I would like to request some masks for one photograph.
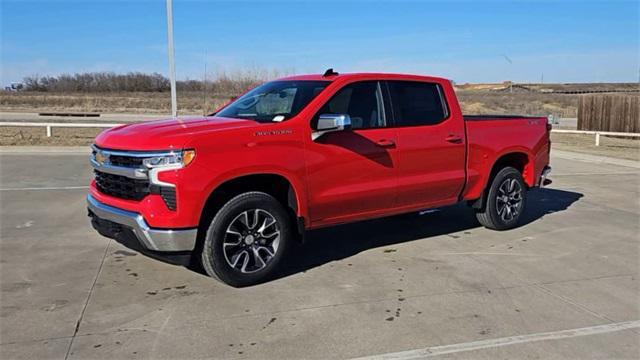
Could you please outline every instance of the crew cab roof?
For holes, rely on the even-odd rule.
[[[318,81],[335,81],[339,79],[342,80],[365,80],[369,79],[392,80],[408,80],[419,81],[442,82],[448,82],[448,79],[437,77],[403,74],[385,73],[346,73],[342,74],[325,76],[319,74],[299,75],[286,77],[278,79],[279,80]]]

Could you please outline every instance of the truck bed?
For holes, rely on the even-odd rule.
[[[544,118],[541,116],[536,116],[514,115],[463,115],[465,121],[475,121],[498,120],[508,120],[529,119],[537,119]]]
[[[512,153],[521,154],[519,161],[522,165],[522,171],[523,177],[528,186],[535,186],[544,168],[549,162],[549,130],[546,117],[536,116],[506,115],[464,115],[468,146],[467,159],[467,171],[468,180],[464,195],[465,199],[473,199],[479,197],[487,185],[494,162],[488,159],[499,159],[503,154]]]

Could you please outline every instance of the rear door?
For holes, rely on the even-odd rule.
[[[312,121],[312,128],[320,114],[348,114],[352,122],[352,130],[328,133],[309,143],[304,151],[307,161],[307,177],[309,196],[309,210],[312,223],[325,224],[342,220],[355,219],[390,208],[394,205],[396,194],[396,168],[398,160],[395,144],[397,140],[396,129],[389,127],[390,120],[385,109],[385,103],[389,101],[383,97],[382,84],[377,81],[361,81],[346,85],[336,92],[318,112]]]
[[[452,115],[445,100],[444,90],[440,84],[414,81],[388,81],[387,83],[391,98],[394,122],[397,129],[398,169],[398,206],[428,207],[444,205],[456,202],[465,181],[465,139],[463,118],[459,115]]]

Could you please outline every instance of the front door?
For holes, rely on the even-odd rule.
[[[309,209],[311,221],[314,225],[338,222],[365,216],[394,206],[396,195],[397,150],[395,145],[397,140],[396,129],[387,126],[387,115],[385,111],[385,101],[380,83],[376,81],[365,81],[349,84],[338,91],[321,109],[317,114],[314,121],[322,114],[349,114],[353,129],[325,134],[308,144],[306,150]]]

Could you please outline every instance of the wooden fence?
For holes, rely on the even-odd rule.
[[[579,100],[577,126],[578,130],[608,131],[613,132],[636,133],[640,132],[640,96],[634,95],[582,95]]]

